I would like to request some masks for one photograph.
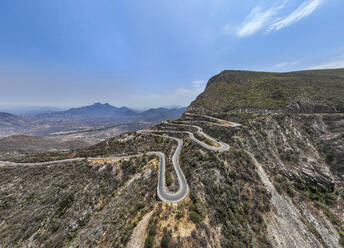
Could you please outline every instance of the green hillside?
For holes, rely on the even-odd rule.
[[[343,112],[344,112],[344,69],[335,69],[331,70],[314,70],[283,73],[256,72],[250,71],[224,71],[210,79],[205,91],[191,104],[188,111],[196,111],[202,109],[221,112],[233,111],[237,111],[241,109],[259,110],[272,110],[285,111],[295,113]]]

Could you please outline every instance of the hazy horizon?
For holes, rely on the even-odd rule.
[[[93,105],[97,103],[104,104],[109,104],[115,107],[119,108],[123,107],[127,107],[138,112],[156,108],[165,108],[169,109],[180,108],[184,108],[188,106],[175,105],[159,106],[155,107],[139,108],[133,108],[129,106],[117,106],[110,103],[102,102],[96,102],[94,103],[89,103],[84,105],[64,106],[47,106],[43,105],[39,106],[17,106],[13,105],[5,106],[0,106],[0,112],[7,112],[13,114],[26,114],[32,112],[59,111],[63,111],[68,110],[72,108],[77,108],[89,106]]]

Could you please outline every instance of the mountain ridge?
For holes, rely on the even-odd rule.
[[[119,107],[112,106],[108,103],[103,103],[98,102],[91,105],[76,108],[72,108],[68,110],[64,111],[53,112],[36,115],[32,118],[39,119],[44,119],[64,117],[67,118],[72,118],[89,119],[96,118],[109,121],[147,121],[147,119],[157,122],[161,121],[161,115],[168,117],[170,111],[172,115],[172,119],[176,115],[176,111],[178,118],[186,108],[183,107],[179,108],[174,108],[170,109],[161,107],[162,108],[153,108],[143,111],[139,111],[131,109],[125,106]],[[158,120],[153,119],[156,117]]]
[[[187,109],[197,111],[236,112],[275,112],[298,113],[329,113],[344,112],[344,69],[331,69],[329,70],[310,70],[280,73],[274,72],[265,72],[226,70],[210,78],[204,92],[195,99]]]
[[[159,108],[142,111],[134,110],[127,107],[115,107],[107,103],[104,104],[96,103],[91,105],[78,108],[73,108],[63,111],[47,112],[49,113],[28,114],[23,116],[19,116],[7,113],[0,112],[0,138],[15,135],[52,136],[58,139],[65,139],[70,140],[74,138],[81,139],[87,143],[94,144],[103,140],[124,132],[145,128],[166,120],[177,119],[182,115],[186,108]]]
[[[26,121],[25,118],[8,113],[4,112],[0,112],[0,128],[8,127],[19,126],[21,127],[25,125]]]

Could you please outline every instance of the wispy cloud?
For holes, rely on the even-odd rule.
[[[146,106],[155,107],[171,105],[175,105],[186,106],[190,104],[200,93],[202,93],[206,86],[206,81],[200,80],[196,80],[186,84],[180,85],[173,90],[158,92],[160,93],[149,94],[135,95],[136,101],[141,102],[145,102]],[[138,106],[141,107],[143,106]]]
[[[274,67],[278,69],[283,68],[290,67],[298,64],[301,62],[298,60],[296,61],[288,61],[279,63],[274,66]]]
[[[266,30],[266,34],[267,33],[280,30],[289,26],[312,14],[325,0],[308,0],[304,2],[295,9],[293,10],[287,15],[283,17],[283,13],[285,13],[289,10],[286,8],[288,0],[280,0],[278,5],[273,6],[275,7],[264,8],[260,6],[257,6],[252,9],[246,18],[245,21],[236,28],[227,25],[222,29],[227,33],[235,31],[236,36],[240,38],[250,36],[256,33],[261,30]]]
[[[340,52],[344,51],[344,47],[339,47],[341,48],[336,49],[336,52]]]
[[[180,96],[184,96],[190,98],[194,98],[200,94],[201,93],[202,93],[206,85],[206,82],[202,80],[194,80],[196,81],[192,81],[191,84],[187,85],[184,85],[180,87],[175,90],[174,95],[179,97]]]
[[[302,3],[296,10],[295,10],[286,17],[281,19],[270,25],[268,32],[275,31],[277,31],[290,25],[301,20],[302,19],[312,14],[324,1],[325,0],[313,0]]]
[[[344,68],[344,60],[336,60],[338,61],[333,61],[326,63],[312,66],[307,69],[331,69],[340,68]]]
[[[263,28],[267,24],[271,21],[272,17],[274,17],[283,6],[282,4],[281,6],[270,8],[266,10],[264,10],[260,7],[255,7],[250,13],[247,17],[245,22],[238,28],[236,33],[238,37],[243,37],[252,35]]]

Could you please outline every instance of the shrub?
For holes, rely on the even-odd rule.
[[[274,179],[273,183],[277,192],[280,194],[283,192],[288,193],[286,194],[290,197],[294,197],[294,192],[291,185],[290,185],[288,181],[285,177],[278,175],[279,176],[275,176]]]
[[[156,225],[152,225],[149,229],[149,232],[147,237],[145,241],[144,248],[149,248],[153,247],[154,241],[156,234]]]
[[[58,207],[57,212],[59,217],[65,214],[65,213],[72,204],[74,200],[74,196],[71,194],[67,194],[69,195],[64,196],[62,200],[58,203]]]
[[[333,162],[334,161],[334,157],[333,153],[328,153],[326,156],[326,162],[329,164]]]
[[[295,163],[299,161],[299,155],[296,151],[288,150],[286,151],[284,151],[280,153],[280,156],[281,160],[286,161],[291,161],[295,162]]]
[[[164,232],[160,246],[162,248],[168,248],[172,237],[171,231],[167,232],[166,228],[165,227]]]
[[[339,244],[344,247],[344,233],[340,235]]]
[[[196,224],[200,223],[202,220],[202,216],[197,213],[198,212],[192,211],[190,213],[190,220]]]

